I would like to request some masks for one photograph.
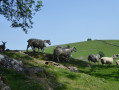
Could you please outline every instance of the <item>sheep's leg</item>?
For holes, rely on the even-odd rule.
[[[29,49],[30,45],[27,45],[27,53],[28,51],[28,47]]]
[[[43,47],[42,52],[43,54],[45,52]]]
[[[67,56],[66,60],[68,63],[70,59],[71,58]]]
[[[38,55],[39,53],[39,47],[38,49]]]
[[[71,58],[70,56],[68,62],[70,62]]]
[[[58,63],[59,61],[59,57],[57,57]]]
[[[31,47],[33,51],[34,53],[35,51],[33,46],[32,45]]]
[[[68,62],[67,56],[66,58],[66,62]]]
[[[35,52],[35,48],[33,46],[32,50],[33,48],[33,52]]]

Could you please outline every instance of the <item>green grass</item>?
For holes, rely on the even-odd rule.
[[[90,68],[87,58],[89,54],[94,54],[96,55],[100,51],[104,52],[105,56],[111,56],[119,53],[119,49],[118,44],[119,44],[119,40],[103,40],[103,41],[97,40],[92,41],[87,41],[61,45],[64,46],[70,45],[71,47],[75,47],[77,48],[77,52],[73,52],[72,55],[73,56],[69,62],[67,62],[66,63],[65,58],[60,57],[61,61],[57,63],[63,64],[65,66],[74,66],[78,68],[78,72],[77,73],[67,70],[56,67],[52,65],[47,65],[40,63],[46,61],[51,61],[52,59],[52,57],[53,51],[56,46],[46,47],[45,49],[45,53],[34,53],[31,51],[28,53],[24,52],[27,54],[29,54],[29,56],[18,53],[12,52],[6,52],[2,53],[8,56],[11,57],[21,60],[22,60],[25,65],[25,66],[30,67],[38,66],[44,68],[46,72],[44,73],[39,73],[39,77],[32,76],[32,78],[28,76],[25,74],[19,74],[12,70],[8,70],[1,68],[0,69],[0,74],[4,75],[7,78],[8,82],[8,83],[12,89],[13,90],[46,90],[50,87],[54,88],[56,90],[118,90],[119,86],[119,68],[115,63],[118,58],[116,58],[113,64],[114,65],[102,65],[101,62],[98,64],[93,64],[92,68],[91,66]],[[104,41],[106,41],[107,43],[111,43],[111,45],[109,44],[104,43]]]

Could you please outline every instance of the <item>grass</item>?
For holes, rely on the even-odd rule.
[[[39,73],[39,77],[32,76],[28,76],[25,74],[16,73],[16,72],[12,70],[8,70],[0,67],[0,74],[5,76],[7,78],[8,82],[8,83],[12,89],[13,90],[46,90],[51,87],[55,89],[53,90],[118,90],[119,86],[119,67],[117,66],[116,66],[115,62],[118,58],[114,61],[113,65],[102,65],[100,61],[99,66],[98,64],[94,64],[91,66],[89,66],[89,64],[87,60],[88,55],[91,54],[98,54],[99,51],[103,51],[106,56],[111,56],[115,54],[118,54],[119,49],[118,44],[119,40],[103,40],[103,41],[97,40],[92,41],[88,41],[80,42],[69,44],[61,45],[64,46],[70,45],[71,47],[75,47],[77,48],[77,52],[73,52],[72,55],[73,56],[70,61],[71,62],[66,62],[64,58],[61,57],[60,59],[61,61],[57,63],[63,64],[65,66],[74,66],[78,68],[78,72],[77,73],[67,70],[56,67],[52,65],[46,65],[41,63],[41,62],[50,61],[52,60],[53,49],[57,46],[46,47],[45,50],[46,53],[34,53],[31,51],[28,53],[24,52],[29,55],[24,55],[17,52],[4,52],[3,54],[7,55],[7,56],[21,60],[22,60],[25,65],[25,66],[30,67],[38,66],[43,68],[46,72]],[[105,44],[104,41],[108,42],[108,43],[112,43],[115,45]]]

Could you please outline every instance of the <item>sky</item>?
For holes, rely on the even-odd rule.
[[[19,50],[26,50],[27,44],[27,40],[31,38],[33,38],[45,40],[50,40],[52,45],[56,45],[72,43],[85,41],[89,38],[91,38],[93,40],[97,39],[98,40],[102,40],[106,39],[111,40],[119,40],[119,0],[42,0],[43,2],[43,6],[41,9],[41,11],[37,12],[35,16],[33,16],[33,20],[34,24],[33,23],[33,28],[28,30],[28,34],[25,34],[25,32],[23,32],[21,28],[11,28],[10,25],[11,25],[9,21],[7,21],[1,14],[0,17],[0,44],[2,44],[1,40],[7,42],[6,47],[6,49]]]

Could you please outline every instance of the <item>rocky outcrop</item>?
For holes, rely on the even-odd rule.
[[[16,71],[20,72],[24,72],[25,68],[24,70],[24,66],[21,60],[16,60],[18,59],[11,58],[5,55],[0,54],[0,67],[3,67],[9,69],[14,69]]]
[[[55,63],[57,62],[49,61],[48,61],[43,62],[47,65],[52,65],[63,69],[67,69],[73,72],[78,72],[78,68],[73,66],[65,66],[61,64]]]

